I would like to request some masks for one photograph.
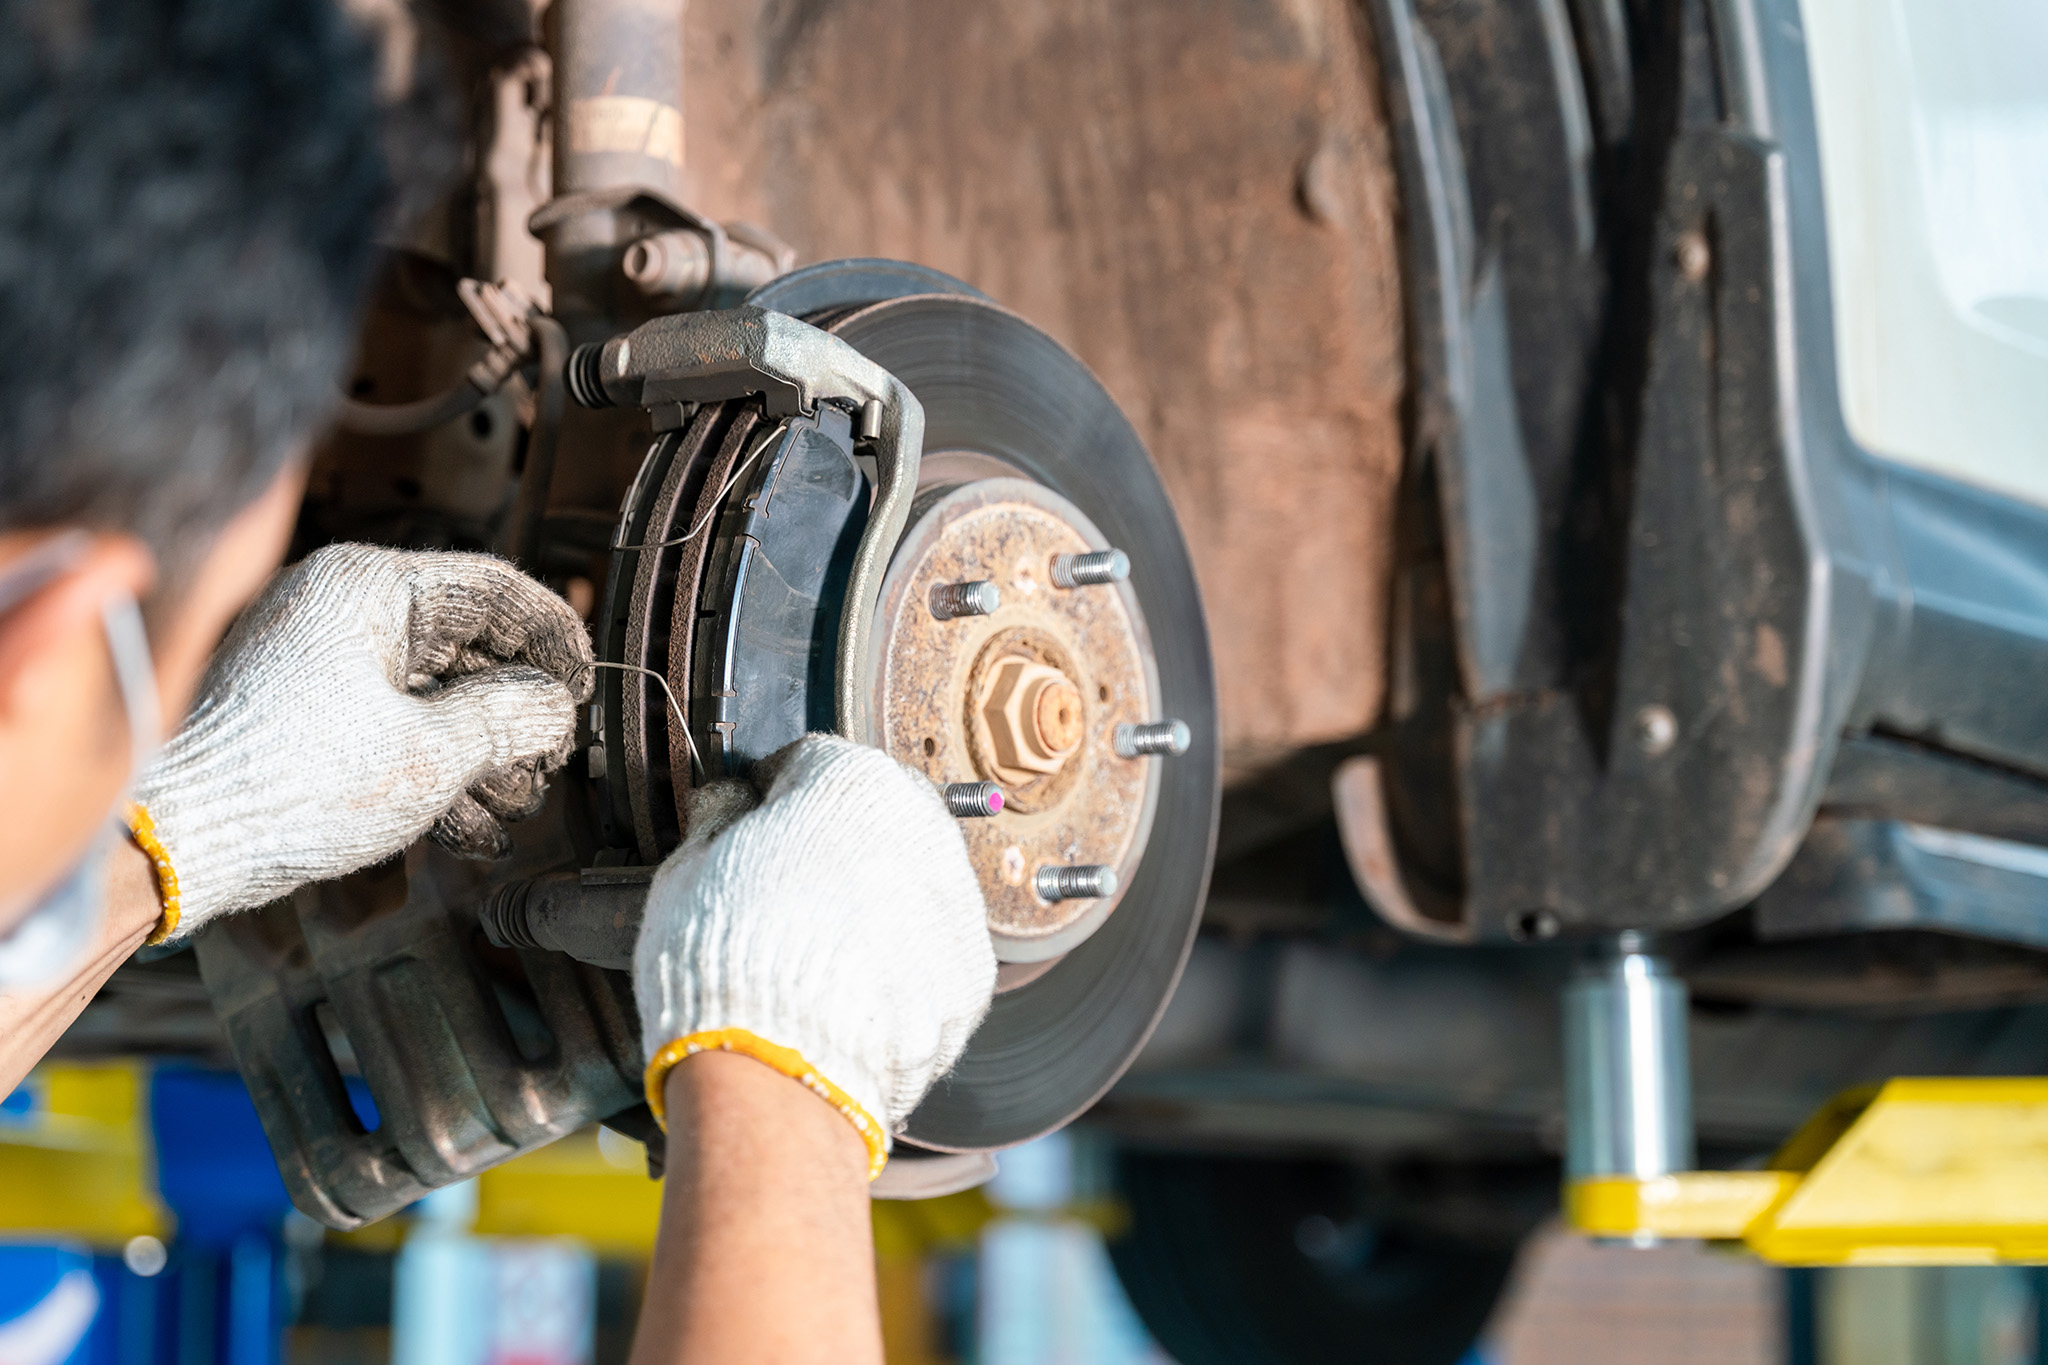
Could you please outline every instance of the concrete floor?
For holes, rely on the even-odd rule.
[[[1782,1273],[1759,1263],[1689,1245],[1642,1250],[1598,1246],[1555,1228],[1530,1241],[1481,1354],[1488,1365],[1777,1365],[1784,1360]]]

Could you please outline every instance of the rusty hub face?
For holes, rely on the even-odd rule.
[[[1143,853],[1158,796],[1158,765],[1117,756],[1111,742],[1116,725],[1153,720],[1159,694],[1157,672],[1137,599],[1125,583],[1060,590],[1049,578],[1053,556],[1108,548],[1093,524],[1066,499],[1022,478],[985,478],[923,493],[883,586],[876,627],[877,681],[874,709],[881,747],[940,783],[985,779],[1001,786],[1007,803],[999,816],[962,822],[962,828],[987,901],[997,957],[1008,963],[1046,963],[1083,942],[1114,911],[1118,897],[1047,902],[1034,890],[1036,870],[1050,864],[1108,864],[1127,888]],[[978,580],[995,582],[1002,604],[991,614],[940,619],[929,607],[933,587]]]
[[[1084,731],[1081,700],[1076,687],[1060,670],[1019,653],[1003,653],[988,667],[974,704],[974,729],[987,735],[991,747],[988,777],[1012,789],[1034,784],[1041,778],[1057,774],[1080,744]]]

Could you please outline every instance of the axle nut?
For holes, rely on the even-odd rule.
[[[1049,680],[1037,690],[1033,711],[1035,732],[1041,749],[1049,753],[1064,754],[1076,747],[1084,736],[1079,692],[1065,680]]]
[[[1068,757],[1078,749],[1086,730],[1080,693],[1062,671],[1031,659],[1015,656],[999,660],[990,671],[980,708],[992,745],[996,778],[1014,783],[1058,772]]]

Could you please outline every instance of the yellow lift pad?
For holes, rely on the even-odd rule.
[[[145,1067],[131,1060],[43,1066],[22,1083],[30,1104],[21,1114],[0,1116],[0,1237],[39,1234],[70,1236],[111,1251],[139,1234],[169,1237],[174,1220],[157,1193],[152,1169]]]
[[[1573,1226],[1594,1236],[1738,1240],[1763,1259],[1783,1264],[1943,1264],[2048,1262],[2048,1078],[1913,1078],[1848,1092],[1829,1103],[1790,1140],[1764,1171],[1685,1172],[1651,1179],[1598,1178],[1573,1181],[1566,1190],[1566,1213]]]

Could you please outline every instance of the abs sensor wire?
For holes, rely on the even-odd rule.
[[[684,536],[661,541],[636,544],[615,544],[609,548],[616,552],[653,550],[681,545],[699,536],[713,519],[726,495],[756,458],[779,438],[785,427],[778,425],[763,436],[734,466],[700,518]],[[654,668],[620,662],[593,660],[592,667],[642,674],[658,683],[666,699],[668,708],[685,742],[697,781],[703,780],[707,774],[684,713],[665,675]]]
[[[445,391],[417,401],[395,404],[372,404],[344,395],[338,403],[337,420],[341,428],[357,434],[388,437],[423,433],[469,414],[500,389],[535,349],[534,320],[545,317],[517,283],[492,284],[465,278],[458,283],[457,294],[492,348],[469,369],[463,380]],[[566,360],[566,336],[559,340],[563,354],[554,367],[559,371]],[[544,380],[548,356],[540,356]]]
[[[654,679],[660,686],[667,700],[668,706],[685,741],[697,779],[701,781],[706,773],[683,712],[665,676],[657,670],[643,666],[617,662],[593,660],[591,666],[595,668],[608,668],[643,674]]]
[[[631,544],[614,543],[610,548],[614,552],[655,550],[683,545],[699,536],[716,516],[726,496],[759,455],[777,441],[786,429],[786,424],[778,424],[766,433],[737,461],[696,522],[683,536],[660,541]],[[676,724],[685,741],[697,781],[701,782],[707,774],[682,709],[665,675],[652,667],[594,659],[591,666],[642,674],[653,679],[660,685]]]
[[[779,426],[769,432],[743,457],[734,466],[696,523],[682,536],[659,541],[634,544],[615,544],[610,547],[613,551],[632,551],[636,552],[676,547],[687,543],[700,535],[721,509],[722,501],[754,460],[780,437],[784,428]]]
[[[517,493],[500,541],[507,555],[518,564],[537,566],[546,511],[550,498],[566,398],[564,371],[568,351],[566,330],[553,319],[536,313],[529,320],[538,358],[538,386],[533,423],[529,433]]]
[[[489,394],[466,377],[463,382],[435,396],[407,403],[391,404],[371,404],[346,396],[340,399],[337,421],[342,428],[356,434],[375,436],[399,436],[425,432],[467,415],[483,403]]]

